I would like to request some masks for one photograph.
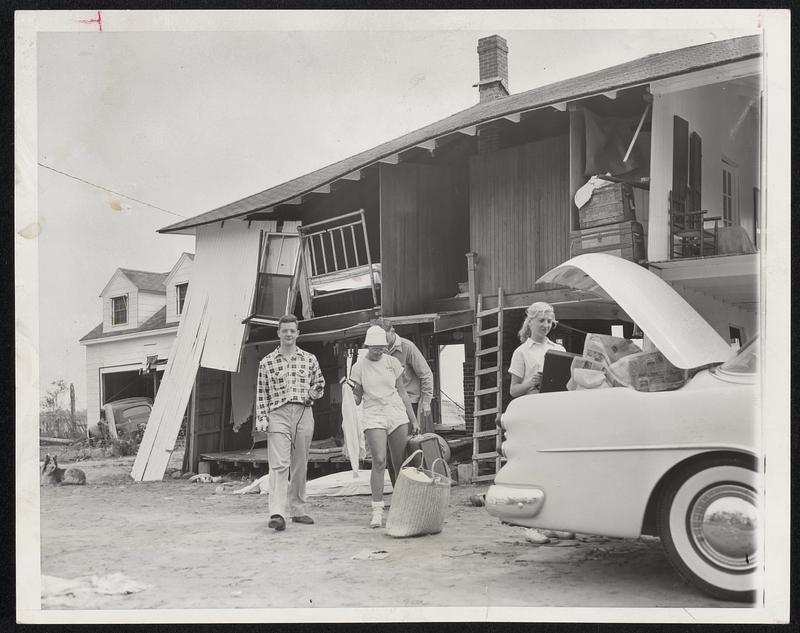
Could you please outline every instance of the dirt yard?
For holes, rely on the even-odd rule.
[[[579,534],[576,539],[536,546],[525,540],[523,528],[502,525],[468,498],[484,489],[471,486],[453,487],[448,519],[441,535],[396,540],[369,526],[369,497],[310,497],[310,512],[316,525],[289,524],[283,533],[267,529],[267,495],[231,495],[243,482],[200,484],[177,478],[153,483],[134,483],[128,478],[133,456],[84,460],[76,464],[86,472],[87,486],[41,487],[41,574],[68,580],[119,573],[147,587],[142,591],[120,595],[80,592],[45,599],[43,609],[193,609],[197,608],[490,606],[687,607],[744,606],[711,600],[682,581],[669,565],[656,539],[611,539]],[[172,465],[180,466],[180,455],[173,455]],[[59,460],[67,466],[68,452]]]

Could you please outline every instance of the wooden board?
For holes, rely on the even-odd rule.
[[[131,472],[132,478],[137,481],[153,481],[162,479],[177,436],[201,360],[204,366],[230,371],[237,371],[245,325],[241,322],[251,309],[258,261],[258,250],[261,229],[274,230],[274,222],[261,223],[233,220],[228,222],[198,227],[194,265],[184,308],[184,313],[144,435]]]

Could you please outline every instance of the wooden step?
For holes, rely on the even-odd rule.
[[[496,366],[491,367],[483,368],[475,370],[474,374],[477,376],[478,375],[483,375],[497,372],[499,368]]]
[[[475,396],[480,396],[489,394],[493,393],[497,393],[498,389],[497,386],[492,386],[494,387],[490,387],[483,389],[475,390],[474,393]]]
[[[492,407],[494,408],[490,408],[473,412],[473,417],[477,417],[494,413],[494,414],[498,413],[498,411],[497,407]]]
[[[486,349],[476,350],[476,356],[481,356],[494,353],[497,353],[499,348],[496,346]]]
[[[473,461],[494,460],[499,456],[496,450],[495,451],[487,452],[475,454],[474,453],[472,457]]]
[[[500,327],[496,326],[483,330],[479,330],[476,332],[477,336],[483,336],[496,333],[499,332],[499,328]]]
[[[495,429],[490,430],[482,431],[477,431],[473,433],[473,438],[495,437],[498,435],[498,431]]]
[[[499,312],[499,308],[489,308],[491,309],[480,310],[476,312],[476,318],[480,319],[481,318],[488,316],[497,314]]]

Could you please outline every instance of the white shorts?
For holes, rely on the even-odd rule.
[[[395,412],[387,412],[387,415],[380,418],[366,419],[362,419],[362,430],[365,431],[373,429],[378,429],[385,430],[388,436],[390,434],[403,424],[409,424],[408,416],[404,413],[402,417],[393,414]]]

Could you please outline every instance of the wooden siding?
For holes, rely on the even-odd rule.
[[[455,295],[458,291],[458,282],[467,281],[465,253],[469,250],[466,170],[455,166],[402,163],[396,166],[382,165],[380,173],[381,243],[382,282],[381,301],[383,314],[387,316],[410,314],[423,311],[425,302],[433,299]]]
[[[470,158],[470,213],[469,224],[471,249],[478,254],[476,277],[478,293],[496,294],[497,288],[502,287],[506,293],[526,292],[532,288],[537,277],[569,257],[570,202],[569,159],[569,136],[565,135]]]
[[[166,295],[142,291],[138,291],[136,309],[137,327],[141,326],[160,309],[164,307]]]
[[[100,410],[100,375],[102,369],[135,364],[141,366],[147,355],[157,355],[161,359],[168,358],[171,347],[175,337],[175,332],[163,334],[155,334],[143,337],[117,341],[113,340],[86,345],[86,385],[87,423],[92,424],[98,422]]]
[[[138,288],[124,276],[124,274],[118,271],[114,276],[101,296],[103,308],[103,332],[122,332],[138,327],[136,306],[138,301]],[[112,326],[112,298],[121,296],[128,295],[128,319],[126,324],[120,325]]]
[[[166,319],[167,323],[176,323],[179,319],[177,312],[177,307],[176,286],[189,282],[192,268],[192,260],[184,255],[182,256],[178,267],[172,271],[166,283]]]

